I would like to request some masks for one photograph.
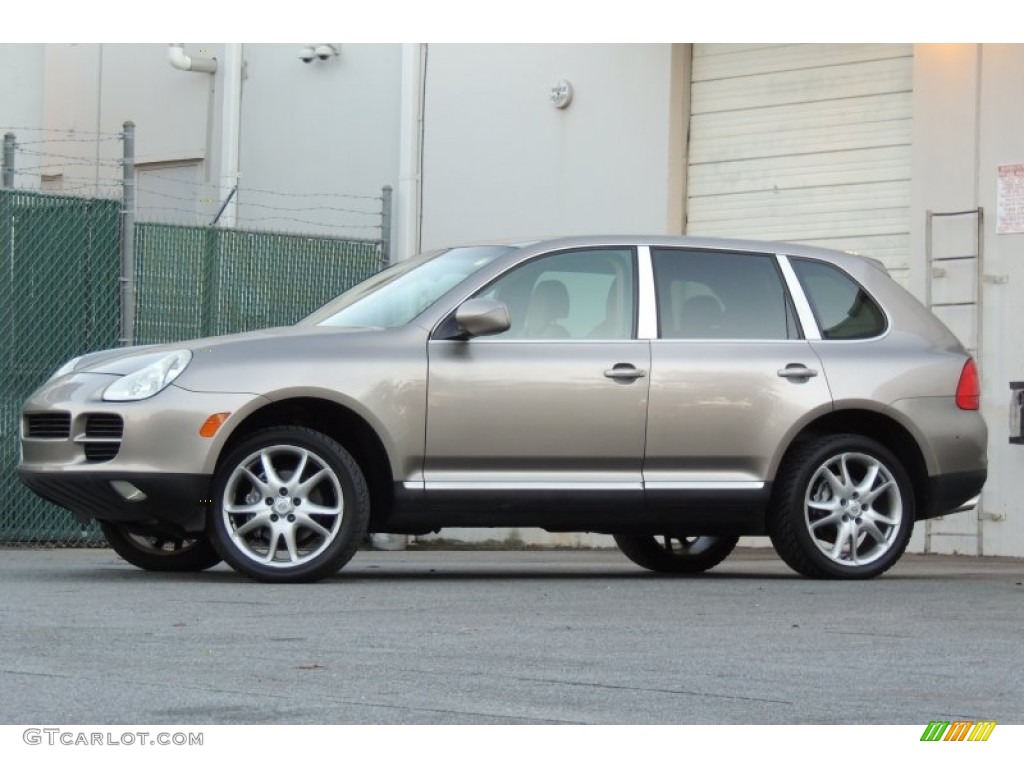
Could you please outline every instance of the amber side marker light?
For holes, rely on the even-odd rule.
[[[973,359],[969,358],[963,368],[957,385],[955,399],[957,407],[964,410],[978,410],[980,406],[980,383],[977,368]]]
[[[221,413],[215,413],[208,417],[199,430],[199,435],[206,438],[211,438],[214,436],[230,415],[230,412],[225,412]]]

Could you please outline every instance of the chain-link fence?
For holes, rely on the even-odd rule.
[[[60,541],[72,543],[96,539],[96,529],[83,530],[68,513],[44,502],[19,484],[16,473],[21,404],[64,361],[87,350],[117,346],[119,319],[118,293],[120,241],[119,206],[117,202],[0,189],[0,259],[4,268],[0,287],[0,332],[4,369],[0,379],[1,481],[8,492],[8,502],[0,508],[0,541]]]
[[[38,498],[18,481],[16,470],[22,403],[62,362],[86,352],[115,346],[126,330],[121,325],[123,229],[133,248],[130,277],[135,287],[133,341],[141,344],[173,341],[293,323],[327,300],[376,272],[386,263],[390,222],[390,191],[386,188],[379,200],[380,239],[367,239],[131,221],[121,200],[86,198],[9,187],[33,174],[45,182],[62,155],[46,155],[51,140],[39,141],[31,152],[39,164],[26,171],[14,171],[13,138],[4,141],[3,184],[0,194],[0,339],[3,368],[0,376],[0,477],[10,494],[0,513],[0,543],[72,546],[103,544],[97,525],[79,526],[70,513]],[[84,191],[93,194],[111,181],[92,181]]]
[[[136,309],[135,339],[137,343],[158,343],[291,324],[341,292],[377,272],[381,265],[380,243],[265,232],[144,223],[135,225]]]

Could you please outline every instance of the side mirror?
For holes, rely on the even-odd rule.
[[[468,300],[458,307],[455,314],[455,319],[459,329],[469,337],[492,335],[504,332],[509,329],[511,324],[508,309],[504,303],[490,299],[477,298]]]

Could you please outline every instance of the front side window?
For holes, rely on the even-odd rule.
[[[665,339],[727,339],[780,340],[800,338],[794,313],[773,255],[729,252],[652,248],[652,255],[659,315],[659,337]]]
[[[503,302],[508,308],[511,321],[510,329],[496,338],[531,340],[560,339],[633,339],[636,296],[635,260],[632,249],[589,249],[555,254],[535,259],[510,271],[478,295]]]
[[[810,304],[823,339],[861,339],[879,336],[886,330],[887,325],[884,313],[862,287],[847,274],[831,264],[805,259],[790,259]]]
[[[507,246],[482,246],[457,248],[404,261],[368,279],[322,307],[300,322],[304,324],[332,326],[392,328],[407,324],[430,306],[449,290],[500,256],[515,249]]]

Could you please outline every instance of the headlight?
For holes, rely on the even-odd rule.
[[[145,399],[154,396],[165,388],[185,370],[193,355],[187,350],[180,350],[169,354],[137,371],[121,378],[106,388],[103,395],[104,401],[132,401]]]

